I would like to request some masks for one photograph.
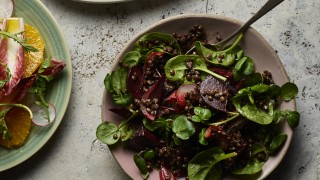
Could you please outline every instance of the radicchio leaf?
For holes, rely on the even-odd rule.
[[[24,55],[23,46],[21,45],[17,42],[10,38],[4,38],[0,39],[0,63],[1,63],[7,66],[10,71],[11,75],[10,79],[9,80],[5,85],[2,90],[4,91],[4,95],[8,95],[12,92],[14,87],[18,84],[23,74],[24,62]],[[9,18],[4,21],[5,26],[4,30],[8,30],[9,33],[14,33],[12,34],[18,33],[24,31],[24,25],[22,17],[18,19],[14,18],[10,19]],[[0,79],[5,79],[7,78],[7,74],[3,72],[5,72],[4,66],[0,66]],[[19,23],[19,27],[17,28],[11,28],[9,27],[11,23]],[[20,22],[15,22],[15,21],[19,21]]]

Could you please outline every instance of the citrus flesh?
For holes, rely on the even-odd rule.
[[[44,51],[45,45],[43,40],[40,35],[38,30],[34,27],[30,25],[26,24],[25,23],[24,29],[25,27],[24,38],[27,39],[26,44],[28,44],[34,47],[39,51],[35,52],[25,52],[24,55],[24,73],[23,78],[26,78],[31,76],[37,69],[43,61]]]
[[[8,129],[11,136],[11,138],[9,139],[3,139],[2,135],[1,137],[0,135],[0,144],[5,147],[9,148],[13,148],[21,146],[25,141],[29,134],[31,128],[32,120],[31,120],[28,112],[20,108],[13,108],[6,114],[5,118],[6,124]]]

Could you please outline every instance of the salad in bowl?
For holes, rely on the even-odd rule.
[[[214,37],[215,41],[222,41],[221,31],[208,34],[207,29],[210,21],[221,23],[219,18],[204,17],[200,16],[190,16],[181,16],[155,25],[139,36],[131,43],[119,57],[118,61],[112,72],[106,75],[104,82],[106,90],[106,99],[103,111],[109,111],[121,117],[119,121],[114,119],[103,119],[96,132],[97,138],[108,145],[121,166],[128,168],[121,156],[130,151],[130,158],[125,162],[133,161],[140,173],[141,179],[177,179],[220,179],[227,176],[238,177],[254,177],[262,173],[264,166],[272,157],[277,155],[287,143],[288,135],[284,132],[283,127],[295,128],[299,123],[299,113],[292,108],[284,109],[281,105],[294,99],[298,92],[297,86],[290,82],[285,82],[280,85],[276,84],[272,73],[261,66],[256,68],[256,60],[246,54],[247,49],[242,48],[246,39],[246,34],[240,34],[236,40],[230,45],[225,47],[215,47],[209,46],[208,37]],[[129,169],[128,174],[133,178],[140,178]],[[189,31],[184,32],[180,29],[186,29],[182,23],[189,25]],[[178,31],[170,30],[170,25],[177,27]],[[103,117],[115,117],[108,112]],[[190,26],[190,22],[203,23]],[[159,170],[158,175],[154,176],[154,170]],[[193,46],[195,50],[189,53]]]
[[[3,0],[1,5],[0,30],[0,145],[6,148],[13,149],[24,145],[33,126],[49,126],[54,122],[56,113],[54,105],[46,101],[46,97],[45,93],[49,82],[65,67],[65,63],[61,60],[55,59],[45,53],[45,44],[37,28],[24,22],[24,18],[20,17],[11,17],[13,12],[14,3],[10,0]]]

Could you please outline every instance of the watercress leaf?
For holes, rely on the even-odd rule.
[[[173,135],[173,140],[175,145],[181,145],[183,141],[184,140],[182,140],[175,135]]]
[[[6,78],[4,79],[0,79],[0,90],[2,89],[7,82],[11,79],[11,75],[10,70],[7,65],[0,62],[0,66],[2,66],[2,69],[6,72],[4,72],[6,76]]]
[[[111,84],[111,75],[109,74],[107,74],[104,80],[104,84],[107,92],[111,93],[114,92],[112,87]]]
[[[195,115],[193,115],[191,119],[192,121],[197,122],[201,122],[201,120],[199,116]]]
[[[211,171],[219,171],[215,165],[221,161],[235,156],[238,154],[234,152],[226,154],[219,148],[218,147],[214,147],[209,149],[208,149],[201,152],[197,154],[194,158],[189,161],[188,166],[188,176],[190,180],[197,180],[201,179],[205,180],[214,179],[218,178],[216,176],[218,174],[215,174]],[[221,174],[219,173],[218,173],[219,176]]]
[[[287,138],[287,135],[283,133],[280,134],[274,137],[273,138],[269,146],[268,151],[271,153],[277,152],[283,145],[285,142]]]
[[[276,124],[278,124],[281,120],[283,118],[282,113],[280,110],[276,109],[275,111],[274,109],[273,122]]]
[[[268,93],[269,97],[273,99],[277,99],[280,95],[281,90],[280,86],[276,85],[277,84],[273,84],[271,85],[270,86],[270,87],[268,91]]]
[[[260,85],[255,85],[250,87],[251,90],[258,93],[263,93],[268,91],[269,90],[269,86],[265,84],[258,84]]]
[[[0,111],[0,135],[2,135],[2,138],[5,139],[10,139],[11,137],[10,133],[6,124],[5,119],[6,114],[10,111],[10,107],[9,109],[5,109]]]
[[[140,60],[142,56],[139,51],[131,51],[127,53],[124,57],[122,61],[122,64],[126,67],[131,68],[139,63],[139,59]]]
[[[192,122],[188,121],[187,117],[185,115],[181,115],[176,118],[173,123],[172,130],[175,134],[178,137],[183,140],[186,140],[190,138],[195,132],[195,128]]]
[[[286,116],[285,114],[285,116],[288,123],[291,128],[296,128],[298,126],[300,117],[300,113],[296,111],[290,111],[289,110],[285,111]]]
[[[153,121],[148,120],[145,118],[143,118],[143,123],[146,128],[151,131],[154,131],[159,128],[166,126],[166,121],[164,119],[160,118],[156,119]]]
[[[121,79],[120,81],[121,77],[120,73],[117,69],[115,72],[114,70],[111,74],[111,83],[112,89],[113,89],[115,93],[119,94],[121,90]]]
[[[206,128],[202,128],[201,132],[199,134],[199,143],[203,145],[208,145],[208,141],[205,139],[204,134],[206,130]]]
[[[289,101],[296,97],[296,96],[298,93],[298,88],[294,83],[288,82],[284,84],[281,87],[280,97],[286,101]]]
[[[152,150],[149,150],[143,153],[143,158],[146,160],[152,160],[154,158],[155,154],[156,153]]]
[[[264,162],[261,162],[255,158],[254,159],[250,159],[247,164],[243,168],[237,169],[232,171],[233,174],[248,174],[252,175],[250,174],[255,174],[261,171],[264,164]]]
[[[257,85],[262,83],[263,81],[262,75],[259,73],[252,73],[252,74],[245,77],[245,87]]]
[[[147,165],[144,159],[142,158],[137,154],[135,154],[133,158],[135,163],[139,170],[143,178],[143,179],[147,179],[149,175],[149,174],[148,170]]]
[[[120,78],[120,90],[122,93],[126,93],[127,91],[127,82],[126,84],[127,78],[127,73],[128,73],[127,69],[121,66],[122,67],[119,67],[118,71]]]
[[[194,113],[202,120],[208,120],[212,115],[210,109],[208,109],[200,107],[195,107],[194,109]]]
[[[119,140],[121,136],[121,132],[119,131],[117,126],[114,124],[110,122],[102,122],[97,128],[96,135],[99,140],[109,145],[115,144]]]
[[[112,93],[112,97],[115,103],[119,105],[126,105],[130,104],[130,103],[132,99],[132,98],[131,94],[120,94],[122,93],[116,94],[117,93],[113,94]]]
[[[135,129],[133,127],[126,123],[127,124],[123,124],[119,130],[121,133],[121,141],[125,141],[129,139],[134,133]]]

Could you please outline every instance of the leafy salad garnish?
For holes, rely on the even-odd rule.
[[[37,125],[48,125],[54,120],[49,117],[55,117],[55,112],[54,107],[45,100],[45,92],[48,86],[48,82],[51,81],[54,76],[63,69],[65,65],[63,61],[53,59],[49,55],[46,59],[43,57],[44,43],[37,29],[29,25],[23,23],[23,18],[5,18],[3,24],[3,29],[0,29],[0,115],[0,144],[5,147],[10,148],[14,148],[23,145],[28,135],[31,128],[31,120]],[[34,107],[35,105],[40,106],[45,109],[46,113],[42,116],[33,116]],[[39,123],[42,119],[46,119],[47,122]],[[34,39],[28,39],[28,37],[32,37]]]
[[[292,128],[298,127],[300,115],[297,111],[278,109],[281,102],[293,100],[298,93],[298,88],[294,83],[288,82],[280,86],[275,84],[272,79],[272,74],[266,70],[261,73],[255,71],[254,60],[247,56],[239,44],[243,38],[242,33],[231,46],[218,50],[206,44],[205,34],[202,27],[194,26],[187,35],[168,34],[156,32],[146,34],[137,41],[132,50],[126,54],[116,69],[106,76],[104,83],[107,91],[116,105],[109,110],[121,116],[124,120],[117,125],[110,121],[106,121],[100,124],[97,129],[97,138],[108,145],[113,145],[118,143],[137,152],[133,159],[141,173],[143,179],[147,179],[150,171],[154,169],[159,170],[159,179],[175,179],[187,177],[191,180],[206,179],[220,179],[224,173],[231,173],[235,175],[254,175],[262,171],[263,166],[270,156],[276,155],[281,149],[287,139],[287,135],[280,130],[283,123],[287,123]],[[185,54],[194,44],[196,49],[191,56]]]

